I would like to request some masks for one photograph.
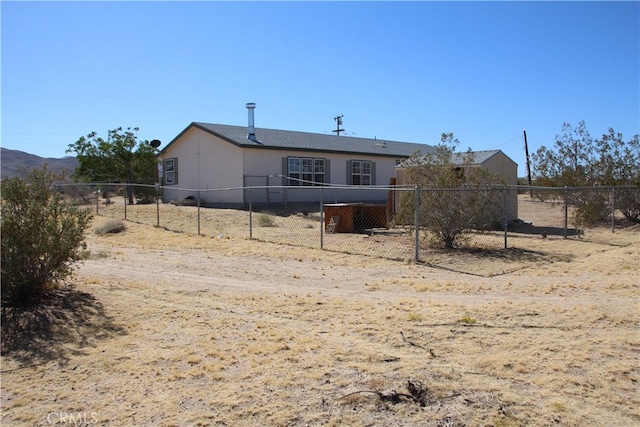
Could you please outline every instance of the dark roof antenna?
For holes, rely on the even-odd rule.
[[[331,132],[335,132],[338,137],[340,134],[340,132],[344,132],[344,129],[341,129],[343,116],[342,114],[334,118],[334,120],[335,120],[337,124],[337,128]]]

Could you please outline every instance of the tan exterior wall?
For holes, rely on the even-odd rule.
[[[176,158],[178,167],[178,181],[176,185],[165,186],[163,193],[163,201],[181,200],[189,196],[198,197],[206,203],[242,203],[242,190],[215,192],[202,191],[198,193],[198,189],[238,188],[243,186],[243,158],[241,149],[196,128],[191,128],[163,154],[163,159]]]
[[[517,185],[517,165],[505,155],[501,153],[497,153],[482,164],[481,166],[492,172],[497,174],[503,177],[507,180],[506,185]]]

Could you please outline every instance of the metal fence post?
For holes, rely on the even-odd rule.
[[[125,192],[123,200],[124,200],[124,219],[127,220],[127,202],[129,191],[129,187],[128,189],[129,184],[127,183],[125,183]]]
[[[615,233],[615,187],[611,187],[611,229],[612,233]]]
[[[508,248],[507,238],[508,234],[507,229],[508,231],[508,193],[506,187],[503,191],[503,197],[504,219],[504,249]]]
[[[157,183],[155,184],[156,196],[156,210],[157,224],[156,224],[159,228],[160,224],[160,219],[159,200],[159,187],[160,187],[159,183]]]
[[[324,240],[324,213],[323,192],[323,187],[320,187],[320,248],[322,249],[324,248],[323,244],[324,244],[323,238]]]
[[[564,188],[564,229],[563,234],[564,232],[563,238],[566,239],[568,235],[568,188],[566,185]]]
[[[248,188],[249,206],[249,223],[250,239],[252,239],[252,196],[252,191],[251,187]]]
[[[100,189],[99,191],[98,189],[96,192],[96,215],[99,215],[99,201],[101,193]]]
[[[415,262],[419,262],[419,190],[418,186],[414,186],[414,206],[415,204],[414,210],[415,232]]]
[[[200,191],[198,191],[197,211],[197,234],[199,235],[201,234],[201,230],[200,226],[201,222],[200,211]]]

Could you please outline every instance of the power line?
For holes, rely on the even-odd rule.
[[[494,149],[505,145],[514,141],[518,139],[522,139],[524,137],[521,135],[516,136],[518,137],[514,137],[514,138],[500,144],[496,145],[490,148],[493,149]]]

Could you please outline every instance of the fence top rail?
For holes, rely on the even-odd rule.
[[[596,185],[592,186],[580,186],[572,187],[568,186],[558,187],[551,187],[520,185],[514,186],[519,190],[527,191],[531,190],[536,191],[559,191],[567,189],[568,190],[600,190],[623,189],[636,189],[640,190],[640,185],[619,185],[611,186],[613,185],[603,186]]]
[[[132,186],[141,187],[156,188],[155,184],[130,183],[114,183],[92,182],[77,182],[73,183],[57,183],[53,186],[62,187],[81,186],[104,187],[123,187]]]
[[[407,185],[343,185],[336,184],[312,185],[297,185],[293,186],[271,185],[216,188],[187,188],[172,186],[150,184],[128,183],[78,182],[74,183],[56,183],[55,186],[60,187],[82,186],[101,187],[139,187],[168,189],[180,191],[191,191],[204,192],[227,191],[278,189],[307,190],[335,189],[357,191],[367,190],[408,191],[415,189],[433,191],[465,191],[486,190],[490,189],[497,190],[542,191],[564,191],[565,189],[570,191],[589,190],[632,189],[640,190],[640,185],[610,186],[561,187],[551,187],[519,185],[493,185],[476,187],[472,186],[454,187],[434,187]]]

